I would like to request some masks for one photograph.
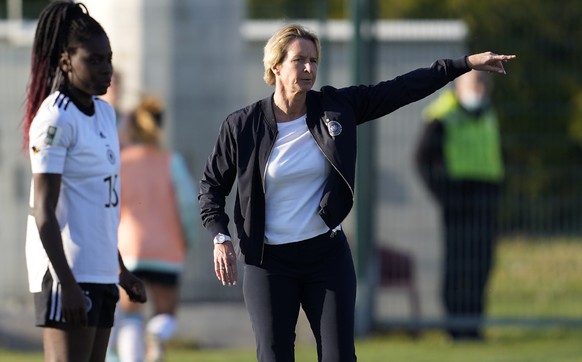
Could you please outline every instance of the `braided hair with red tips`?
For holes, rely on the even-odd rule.
[[[27,149],[29,141],[29,130],[32,122],[40,106],[46,97],[55,91],[62,88],[67,81],[66,75],[59,67],[59,62],[64,52],[74,52],[77,47],[95,36],[106,35],[105,31],[99,23],[89,15],[87,8],[81,3],[75,3],[71,1],[53,1],[42,12],[39,17],[32,48],[31,67],[27,92],[25,115],[23,121],[23,148]]]

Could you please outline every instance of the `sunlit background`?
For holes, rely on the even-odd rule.
[[[500,118],[506,174],[498,216],[500,231],[493,274],[489,284],[487,316],[490,325],[529,328],[568,328],[582,326],[582,102],[582,73],[578,64],[582,51],[582,5],[579,1],[509,0],[267,0],[86,0],[89,12],[103,25],[110,38],[114,53],[114,66],[121,82],[121,97],[117,106],[123,113],[131,109],[142,93],[160,95],[168,106],[167,145],[182,152],[197,179],[212,148],[220,123],[229,113],[273,92],[262,80],[262,49],[269,36],[285,22],[300,22],[320,35],[323,53],[316,88],[329,84],[335,87],[386,80],[441,58],[457,58],[469,53],[490,50],[519,57],[507,65],[507,76],[494,76],[494,99]],[[344,225],[352,245],[359,278],[358,307],[358,334],[401,328],[437,329],[444,324],[440,293],[442,254],[438,209],[421,184],[411,158],[420,130],[422,108],[431,100],[431,96],[360,129],[366,142],[360,142],[359,185],[355,208]],[[30,177],[27,156],[21,149],[21,125],[35,20],[47,0],[0,0],[0,200],[2,204],[0,216],[0,309],[29,311],[32,301],[27,289],[24,253],[24,236]],[[222,288],[213,276],[210,235],[200,229],[198,242],[191,250],[182,290],[183,305],[193,306],[212,303],[242,303],[241,288]],[[406,266],[398,279],[384,281],[378,274],[378,249],[391,249]]]

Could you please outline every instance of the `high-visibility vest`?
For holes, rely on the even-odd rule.
[[[489,109],[477,116],[469,113],[461,108],[453,92],[449,90],[444,92],[432,103],[425,109],[424,116],[427,121],[442,121],[444,126],[444,155],[448,176],[455,180],[468,180],[500,182],[504,175],[504,170],[502,160],[497,116],[493,109]]]

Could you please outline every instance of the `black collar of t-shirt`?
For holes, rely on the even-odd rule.
[[[84,105],[64,87],[60,89],[61,93],[70,98],[70,99],[80,111],[84,114],[88,116],[93,116],[95,113],[95,108],[94,101],[92,101],[90,105],[86,106],[87,105]]]

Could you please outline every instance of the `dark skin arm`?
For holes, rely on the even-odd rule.
[[[61,299],[63,316],[68,323],[73,327],[81,327],[87,325],[87,313],[84,295],[73,274],[68,264],[65,254],[62,241],[60,229],[56,216],[56,208],[60,192],[61,178],[61,174],[34,174],[34,206],[33,211],[42,244],[61,284]]]
[[[56,215],[56,208],[60,193],[61,179],[61,174],[34,174],[34,207],[33,211],[42,244],[61,284],[61,298],[63,317],[73,327],[83,327],[87,325],[87,313],[84,295],[69,266],[64,251],[59,224]],[[119,267],[119,285],[126,290],[132,301],[143,303],[147,300],[144,283],[127,270],[120,255],[118,253]]]
[[[147,301],[145,285],[141,280],[134,275],[125,267],[121,254],[118,251],[119,271],[119,286],[124,289],[127,294],[129,298],[132,302],[140,303],[144,303]]]

